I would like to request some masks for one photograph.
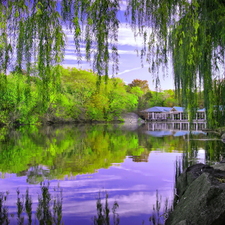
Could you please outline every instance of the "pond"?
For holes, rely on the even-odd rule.
[[[148,124],[136,126],[96,124],[92,125],[54,126],[44,127],[26,126],[13,130],[2,128],[0,132],[0,171],[1,177],[0,184],[0,202],[2,209],[0,220],[10,224],[45,224],[44,221],[52,221],[48,224],[59,224],[64,221],[64,224],[150,224],[149,219],[153,214],[157,199],[160,199],[161,207],[158,211],[163,222],[163,208],[168,200],[170,206],[174,193],[174,186],[177,161],[185,167],[200,162],[211,165],[219,161],[225,154],[225,144],[214,136],[201,131],[161,130],[152,130]]]

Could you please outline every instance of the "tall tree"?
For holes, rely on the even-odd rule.
[[[133,0],[128,0],[128,6],[126,14],[128,19],[130,18],[132,27],[135,32],[143,35],[144,43],[142,54],[146,54],[152,72],[155,72],[157,82],[159,79],[159,74],[157,69],[159,65],[167,65],[169,57],[171,54],[173,62],[175,87],[178,95],[182,94],[182,101],[192,115],[197,107],[198,102],[197,95],[198,90],[204,89],[204,104],[206,108],[208,123],[212,126],[213,115],[212,113],[215,103],[213,99],[212,80],[214,75],[219,73],[219,65],[224,64],[225,31],[224,27],[225,15],[225,2],[221,0],[212,1],[210,0],[153,0],[155,1],[143,0],[139,1]],[[221,104],[225,105],[225,99]]]
[[[140,88],[145,94],[148,90],[149,91],[148,81],[146,80],[135,79],[129,84],[128,84],[131,88],[134,87],[140,87]]]

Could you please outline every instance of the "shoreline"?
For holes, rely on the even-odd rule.
[[[108,120],[91,120],[87,119],[79,120],[74,120],[70,118],[66,120],[67,119],[60,119],[53,117],[55,118],[50,119],[50,120],[42,117],[39,122],[35,123],[28,123],[28,124],[16,122],[4,123],[0,123],[0,128],[7,127],[11,127],[30,126],[34,125],[35,126],[42,126],[61,125],[80,124],[127,124],[141,124],[145,122],[135,113],[133,112],[129,112],[127,113],[122,113],[120,117],[116,117],[112,120],[106,121]]]

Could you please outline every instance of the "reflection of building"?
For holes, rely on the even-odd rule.
[[[192,132],[192,134],[207,134],[202,131],[202,129],[206,127],[206,122],[199,123],[195,123],[183,122],[178,123],[176,122],[158,122],[156,123],[147,123],[142,126],[142,130],[147,134],[155,137],[172,136],[183,136]]]
[[[140,156],[135,156],[135,155],[131,157],[132,159],[132,161],[137,162],[148,162],[149,154],[149,152],[142,152]]]
[[[157,106],[141,111],[140,113],[143,118],[148,121],[189,121],[189,116],[187,112],[183,107],[171,107],[173,108],[167,107],[158,107]],[[206,120],[206,116],[205,109],[198,109],[195,116],[194,115],[193,121],[204,121]]]
[[[153,123],[148,123],[146,124],[148,128],[147,129],[147,130],[156,131],[154,130],[172,131],[170,130],[175,131],[183,130],[186,131],[193,130],[198,131],[206,128],[206,123],[205,121],[199,122],[190,123],[187,121],[188,122],[180,121],[182,122],[173,121],[172,122],[168,122],[164,123],[163,122]]]

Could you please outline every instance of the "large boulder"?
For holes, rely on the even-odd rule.
[[[222,140],[225,141],[225,133],[223,133],[221,137]]]
[[[225,224],[225,172],[203,164],[197,164],[187,168],[181,175],[178,179],[177,184],[177,193],[179,196],[179,201],[172,212],[170,213],[168,218],[166,221],[166,225],[188,224],[205,225],[219,225]]]
[[[122,120],[124,120],[124,123],[129,124],[135,124],[139,122],[143,123],[144,121],[135,113],[129,112],[131,113],[126,113],[121,115]]]

